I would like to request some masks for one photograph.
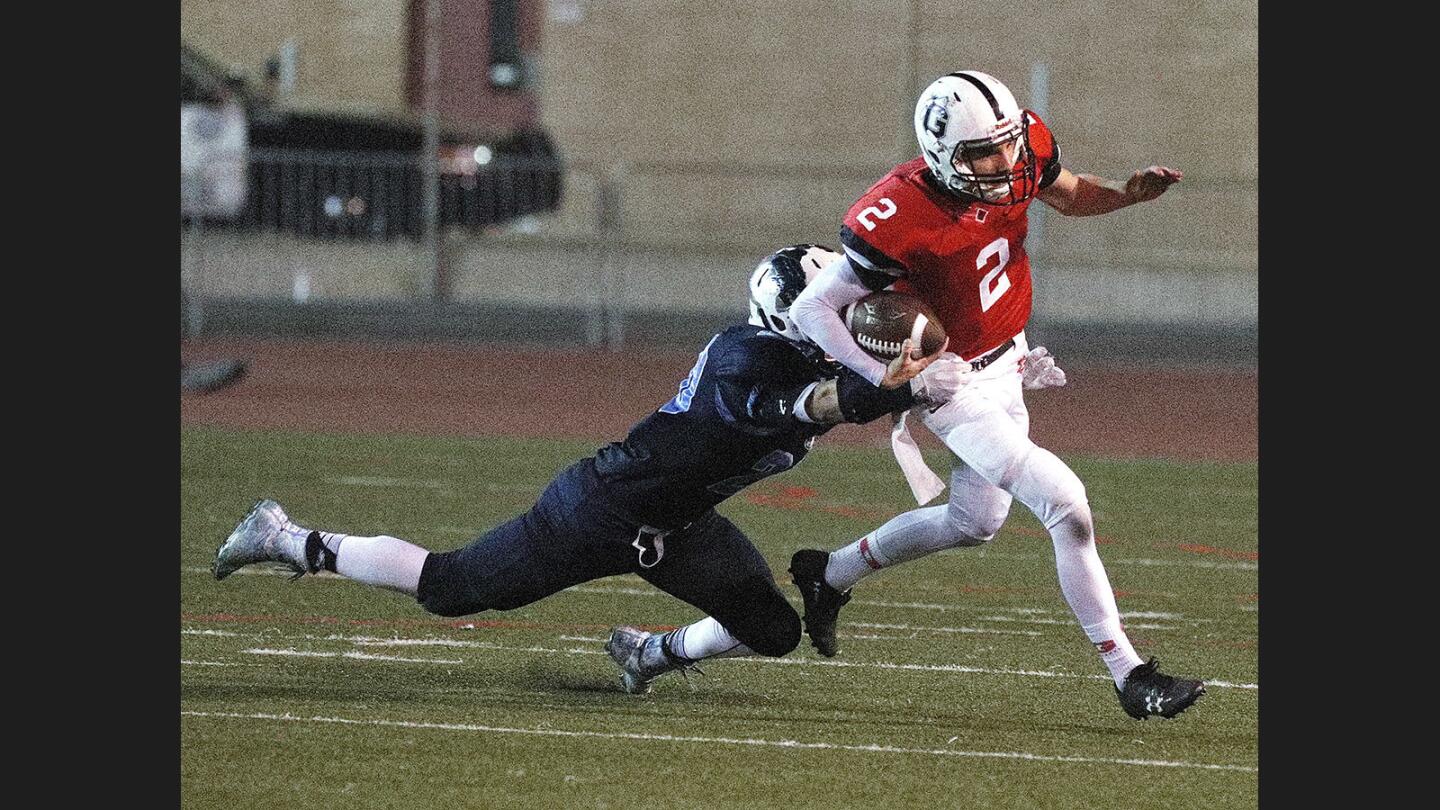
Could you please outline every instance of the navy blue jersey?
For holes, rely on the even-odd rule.
[[[633,427],[624,441],[603,446],[595,456],[595,470],[616,503],[637,519],[657,528],[670,529],[688,522],[750,484],[793,467],[807,454],[815,439],[831,426],[799,421],[793,414],[794,403],[811,383],[837,377],[842,369],[814,345],[797,343],[754,325],[737,325],[718,334],[708,343],[674,398]]]

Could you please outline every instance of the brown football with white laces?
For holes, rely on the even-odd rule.
[[[939,350],[945,341],[946,335],[933,310],[922,300],[910,294],[891,290],[881,290],[848,305],[841,311],[841,317],[857,344],[878,360],[888,362],[899,355],[904,340],[911,339],[916,356],[927,356]]]

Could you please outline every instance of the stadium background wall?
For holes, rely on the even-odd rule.
[[[534,71],[541,119],[565,161],[565,195],[559,210],[481,234],[452,234],[445,247],[455,306],[580,310],[586,338],[619,344],[651,315],[707,323],[743,313],[743,269],[777,245],[801,241],[832,242],[846,206],[890,165],[915,154],[909,116],[916,94],[935,74],[976,66],[997,75],[1055,128],[1068,166],[1114,177],[1155,162],[1184,169],[1186,182],[1160,202],[1105,217],[1067,219],[1036,211],[1030,240],[1037,274],[1035,328],[1144,332],[1143,343],[1213,344],[1216,334],[1236,338],[1252,356],[1257,328],[1258,237],[1258,5],[1234,0],[1177,6],[1149,0],[1091,3],[798,2],[710,4],[695,0],[611,2],[542,2]],[[256,70],[285,37],[302,43],[296,99],[398,111],[406,106],[408,3],[262,0],[259,4],[184,0],[181,35],[245,70]],[[227,311],[257,304],[280,308],[297,300],[356,312],[389,302],[418,305],[428,256],[414,243],[357,246],[189,229],[182,234],[182,278],[219,316],[206,322],[221,329]]]

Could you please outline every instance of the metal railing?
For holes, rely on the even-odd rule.
[[[257,300],[462,303],[577,310],[589,343],[617,348],[625,342],[627,323],[641,312],[743,310],[743,280],[753,263],[781,245],[812,241],[835,245],[843,212],[888,166],[835,168],[662,162],[600,165],[495,157],[485,163],[453,161],[442,165],[439,203],[442,239],[435,255],[423,250],[422,164],[414,153],[332,152],[256,149],[248,154],[249,193],[237,217],[182,217],[182,282],[194,297]],[[1254,201],[1255,180],[1189,180],[1189,193]],[[1253,274],[1252,248],[1243,245],[1228,259],[1202,245],[1191,252],[1205,265]],[[1194,273],[1174,250],[1141,246],[1134,265]],[[1054,249],[1032,231],[1031,253],[1038,256]]]
[[[206,227],[285,232],[313,238],[386,240],[423,237],[423,164],[414,153],[255,149],[248,154],[249,187],[245,205],[236,217],[208,217]],[[479,228],[555,207],[562,193],[563,168],[558,162],[501,157],[484,166],[470,160],[469,165],[448,166],[440,173],[440,225]]]

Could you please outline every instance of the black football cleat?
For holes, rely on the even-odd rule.
[[[789,570],[794,583],[801,592],[804,608],[803,618],[805,629],[811,640],[812,646],[824,656],[833,658],[837,653],[836,625],[839,609],[851,600],[851,590],[840,592],[825,581],[824,574],[830,554],[821,550],[803,549],[793,554]]]
[[[1158,671],[1158,662],[1152,657],[1147,662],[1132,669],[1125,679],[1123,687],[1116,689],[1121,706],[1128,715],[1136,719],[1144,720],[1153,714],[1164,718],[1172,718],[1191,706],[1206,691],[1202,681],[1178,679]]]

